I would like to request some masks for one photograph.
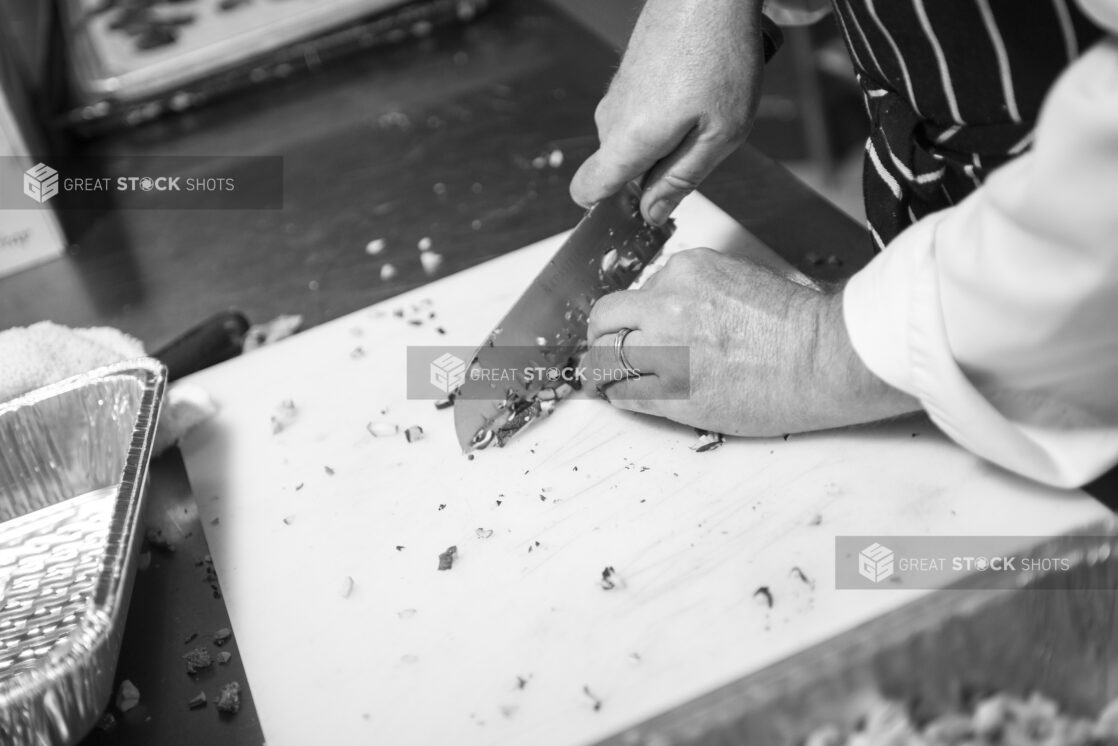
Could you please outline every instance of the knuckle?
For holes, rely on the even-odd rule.
[[[679,192],[689,193],[697,189],[699,185],[698,180],[678,173],[669,172],[663,176],[664,182],[673,190]]]

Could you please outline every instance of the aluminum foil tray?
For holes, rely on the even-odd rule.
[[[76,743],[98,720],[110,696],[141,539],[138,530],[148,466],[165,382],[165,369],[156,360],[141,359],[99,369],[38,390],[0,406],[0,743],[16,746]]]
[[[1068,559],[1071,571],[1006,573],[1000,588],[982,587],[972,576],[716,690],[600,742],[599,746],[781,746],[804,743],[821,726],[836,726],[849,730],[873,708],[886,701],[907,704],[916,720],[923,722],[951,711],[971,696],[999,691],[1024,697],[1035,691],[1059,703],[1067,714],[1093,719],[1118,693],[1118,519],[1108,519],[1067,536],[1051,539],[1031,549],[1028,555]]]

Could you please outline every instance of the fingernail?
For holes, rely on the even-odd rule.
[[[667,219],[671,211],[671,206],[669,202],[665,200],[661,200],[652,205],[649,211],[649,217],[652,224],[659,226],[663,224]]]

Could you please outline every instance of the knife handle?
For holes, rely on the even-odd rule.
[[[218,313],[198,324],[160,348],[153,355],[168,368],[168,381],[173,381],[229,359],[240,354],[245,336],[250,326],[244,314],[236,310],[229,310]]]
[[[767,15],[762,14],[761,21],[761,30],[763,41],[763,45],[764,63],[767,64],[776,54],[782,46],[784,39],[782,31],[778,25]]]

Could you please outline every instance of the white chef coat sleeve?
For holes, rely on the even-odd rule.
[[[994,172],[983,186],[957,205],[927,217],[906,230],[845,286],[843,303],[846,326],[857,354],[876,376],[917,398],[942,431],[968,450],[1011,471],[1055,486],[1080,487],[1118,462],[1118,39],[1110,35],[1087,51],[1064,71],[1047,96],[1035,130],[1032,150]]]

